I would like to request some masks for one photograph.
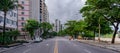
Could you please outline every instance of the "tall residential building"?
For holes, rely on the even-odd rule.
[[[6,31],[11,31],[17,29],[17,10],[10,10],[12,11],[8,11],[6,17]],[[1,10],[0,13],[0,32],[2,32],[3,28],[4,16],[4,14]]]
[[[39,23],[40,21],[40,0],[30,0],[30,19],[34,19],[38,21]]]
[[[49,18],[48,14],[49,16],[47,9],[47,7],[45,3],[45,0],[18,0],[18,2],[21,6],[22,4],[22,8],[18,8],[18,28],[21,33],[21,35],[25,35],[26,35],[26,31],[24,30],[24,26],[26,22],[26,20],[33,19],[39,22],[48,22],[49,19],[48,16]],[[37,34],[39,32],[40,34],[40,31],[38,30],[36,30]],[[23,36],[23,37],[24,37],[25,36]]]
[[[21,33],[21,35],[26,35],[26,33],[24,29],[24,24],[25,26],[26,20],[28,20],[30,17],[30,1],[28,0],[18,0],[18,3],[23,6],[22,7],[21,9],[19,6],[18,11],[18,29]]]
[[[53,30],[53,31],[58,32],[63,29],[61,28],[62,26],[60,25],[62,25],[60,21],[61,20],[56,19],[55,22],[56,23],[52,25],[54,25]]]
[[[40,0],[40,21],[43,22],[49,22],[49,15],[46,4],[45,5],[45,0]]]
[[[46,4],[45,5],[45,0],[30,0],[30,19],[34,19],[38,21],[39,22],[48,22],[49,20],[49,15]]]

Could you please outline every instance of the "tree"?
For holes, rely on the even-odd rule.
[[[83,14],[84,15],[86,16],[88,12],[89,13],[91,14],[93,12],[97,13],[101,16],[103,17],[114,26],[115,30],[113,36],[111,44],[112,43],[116,42],[115,41],[115,37],[118,30],[118,28],[120,21],[120,15],[119,17],[120,13],[120,0],[87,0],[85,5],[87,6],[83,7],[81,11]],[[98,16],[98,18],[99,18],[99,17]]]
[[[29,19],[31,20],[27,20],[27,24],[26,22],[25,28],[29,33],[31,37],[32,40],[34,36],[34,31],[39,28],[39,23],[35,20]]]
[[[99,39],[97,40],[100,40],[100,34],[102,34],[111,33],[112,31],[110,25],[110,23],[105,20],[103,16],[99,15],[99,13],[97,13],[91,12],[93,13],[89,13],[85,12],[88,14],[84,14],[84,19],[87,24],[86,30],[88,30],[93,31],[94,35],[94,37],[96,32],[99,33]],[[98,19],[98,17],[99,17],[99,18]]]
[[[84,20],[79,20],[81,21],[69,21],[65,24],[67,27],[65,30],[67,34],[71,35],[75,38],[77,38],[77,36],[81,34],[82,36],[82,32],[83,33],[86,26],[86,22],[85,24]]]
[[[74,29],[73,31],[76,21],[72,20],[74,21],[69,21],[65,24],[67,27],[65,30],[67,34],[74,37]]]
[[[42,22],[44,23],[40,23],[39,26],[43,31],[42,37],[45,38],[46,38],[47,35],[48,37],[49,31],[52,29],[52,25],[51,24],[47,22]]]

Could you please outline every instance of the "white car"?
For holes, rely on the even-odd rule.
[[[34,43],[42,42],[44,40],[42,38],[38,37],[36,37],[34,41]]]

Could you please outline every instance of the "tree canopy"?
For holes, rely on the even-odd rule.
[[[115,29],[115,31],[113,35],[112,43],[114,43],[115,37],[116,34],[118,30],[118,26],[120,22],[120,15],[119,17],[120,13],[120,0],[87,0],[85,5],[86,6],[81,9],[81,13],[83,13],[83,16],[93,15],[93,13],[97,14],[98,19],[104,18],[106,20],[112,24],[110,25],[113,25]]]
[[[34,31],[39,28],[39,22],[38,22],[35,20],[29,19],[31,20],[27,20],[27,23],[25,25],[25,29],[30,33],[31,37],[31,39],[34,35]]]
[[[43,32],[41,37],[46,39],[47,38],[51,37],[50,36],[50,30],[52,29],[52,25],[51,24],[47,22],[42,22],[44,23],[40,23],[39,26],[43,31]],[[51,33],[52,33],[52,32],[51,31]]]

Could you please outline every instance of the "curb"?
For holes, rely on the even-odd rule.
[[[21,47],[21,46],[25,46],[21,44],[22,45],[19,45],[12,47],[1,50],[0,53],[10,50]]]
[[[24,43],[16,46],[5,49],[1,50],[0,53],[11,50],[17,48],[28,45],[33,44],[33,42],[29,42],[31,43],[24,44]]]
[[[120,51],[113,49],[102,46],[93,44],[80,41],[77,41],[85,44],[88,44],[92,46],[96,46],[101,48],[108,49],[113,51],[120,52]]]

